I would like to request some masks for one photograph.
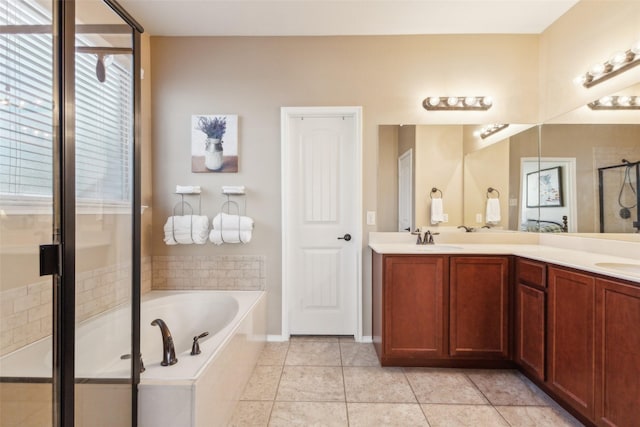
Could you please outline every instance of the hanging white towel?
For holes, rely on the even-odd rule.
[[[252,231],[248,230],[225,230],[223,231],[214,229],[210,231],[209,237],[210,241],[216,245],[220,245],[223,243],[247,243],[251,241],[252,235]]]
[[[490,225],[494,225],[499,224],[501,220],[500,203],[499,198],[488,198],[487,201],[485,217],[486,224]]]
[[[442,198],[431,198],[431,224],[438,224],[444,221],[444,215],[443,202]]]
[[[207,216],[191,215],[183,216],[172,216],[168,218],[164,226],[164,241],[167,245],[186,244],[202,244],[206,243],[209,232],[209,221]]]
[[[176,190],[175,192],[179,194],[200,194],[201,192],[201,187],[199,186],[186,186],[176,185]]]
[[[246,216],[232,215],[223,213],[219,213],[213,218],[212,223],[214,230],[243,230],[248,231],[253,230],[254,226],[254,222],[252,218]]]

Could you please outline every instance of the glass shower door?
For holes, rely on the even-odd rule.
[[[75,241],[76,269],[75,412],[77,425],[106,426],[126,426],[132,423],[132,359],[133,201],[134,91],[133,30],[101,0],[85,0],[76,4],[75,106],[76,172],[76,237]]]
[[[51,243],[54,226],[53,208],[54,144],[54,103],[53,28],[51,4],[10,0],[0,0],[0,426],[52,426],[53,390],[52,344],[54,283],[51,276],[39,276],[39,245]]]

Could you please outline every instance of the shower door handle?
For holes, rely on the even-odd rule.
[[[46,244],[39,246],[39,256],[40,272],[40,276],[51,275],[59,274],[59,244]]]

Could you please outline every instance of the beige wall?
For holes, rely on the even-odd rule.
[[[539,126],[535,126],[525,131],[519,133],[509,138],[510,142],[509,153],[509,182],[508,199],[514,202],[509,204],[509,230],[520,230],[520,205],[521,199],[520,195],[521,187],[521,158],[537,158],[539,155]],[[536,214],[535,218],[539,217]]]
[[[535,122],[538,78],[538,35],[448,35],[439,36],[337,37],[201,37],[152,37],[153,149],[153,255],[263,254],[267,256],[267,282],[270,334],[279,334],[281,318],[280,108],[286,106],[359,105],[363,107],[363,211],[377,208],[377,167],[378,125],[400,123],[433,124],[492,122],[499,120],[522,123]],[[176,184],[203,185],[203,208],[210,217],[221,205],[220,185],[246,184],[248,212],[257,221],[252,243],[242,246],[198,246],[166,247],[162,242],[162,226],[177,199],[173,194]],[[226,113],[239,115],[239,137],[240,169],[238,174],[191,174],[190,169],[189,139],[191,114]],[[470,94],[492,94],[496,105],[487,112],[426,112],[420,104],[427,95]],[[366,233],[377,228],[364,227],[363,258],[363,319],[365,335],[370,334],[370,254],[366,244]]]
[[[574,77],[616,49],[626,49],[638,36],[638,2],[596,2],[584,0],[541,35],[467,35],[362,37],[201,37],[152,37],[153,150],[153,255],[267,254],[268,330],[271,335],[280,333],[281,270],[280,247],[280,106],[359,105],[363,106],[363,211],[374,210],[379,206],[377,182],[378,125],[405,123],[420,124],[534,123],[566,111],[604,94],[604,89],[586,91],[571,85]],[[177,200],[172,194],[176,184],[191,184],[204,186],[203,204],[206,214],[213,215],[223,200],[219,192],[220,185],[239,184],[248,186],[248,214],[257,219],[254,240],[245,246],[166,247],[162,243],[162,225]],[[190,115],[199,113],[226,113],[239,115],[240,170],[238,174],[191,174],[189,157]],[[496,105],[487,112],[426,112],[420,104],[427,95],[463,95],[468,93],[493,95]],[[363,244],[363,318],[365,335],[370,334],[370,255],[365,237]],[[442,183],[447,201],[462,197],[462,173],[459,169],[459,181]],[[607,90],[637,78],[638,68],[635,77],[622,76],[606,86]],[[451,224],[462,222],[462,209],[456,219],[452,206],[447,208]],[[365,226],[363,235],[378,228]]]
[[[565,113],[599,98],[640,82],[640,67],[636,67],[614,78],[587,89],[572,82],[576,77],[585,73],[593,64],[605,62],[616,51],[625,51],[640,38],[640,2],[636,0],[581,0],[540,35],[540,117],[542,122]]]

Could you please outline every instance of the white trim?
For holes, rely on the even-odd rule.
[[[370,336],[362,336],[359,342],[362,343],[373,343],[373,339],[372,336],[368,335]]]
[[[284,342],[289,340],[289,337],[286,337],[282,335],[267,335],[266,340],[268,342]]]
[[[400,179],[400,171],[401,161],[408,157],[410,161],[409,166],[410,171],[409,176],[410,176],[409,185],[409,194],[413,195],[413,183],[414,179],[413,162],[413,149],[411,148],[399,155],[397,159],[398,181],[398,204],[399,202],[399,198],[402,189]],[[418,227],[417,224],[414,224],[414,214],[415,209],[413,201],[414,197],[411,197],[412,202],[409,208],[409,220],[410,222],[409,227],[410,231]],[[401,228],[399,214],[398,217],[398,224],[397,231],[404,232],[405,230]],[[399,205],[398,207],[398,212],[400,212]]]
[[[289,127],[291,119],[299,116],[330,117],[350,116],[354,118],[355,148],[356,161],[354,167],[355,172],[356,200],[357,209],[354,213],[355,230],[352,234],[354,243],[357,248],[356,257],[357,261],[356,306],[356,329],[353,336],[358,343],[362,340],[362,246],[362,230],[363,226],[362,215],[363,204],[362,191],[362,161],[363,157],[362,128],[362,107],[356,106],[354,107],[281,107],[281,169],[282,221],[282,288],[281,292],[282,304],[282,315],[281,336],[288,339],[290,335],[289,320],[289,288],[290,278],[288,273],[287,262],[290,251],[288,239],[288,228],[290,224],[288,211],[289,199],[287,190],[290,178],[290,174],[287,166],[289,162]]]

